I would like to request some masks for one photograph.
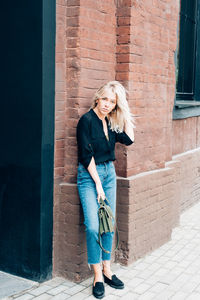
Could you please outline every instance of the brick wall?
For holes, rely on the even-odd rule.
[[[180,209],[180,213],[181,213],[199,201],[200,197],[200,148],[196,148],[196,149],[191,150],[174,156],[173,159],[180,162],[179,173],[180,179],[179,179],[181,184],[180,187],[180,203],[179,205]]]
[[[82,210],[78,196],[76,182],[77,162],[76,128],[79,117],[90,108],[95,90],[105,82],[115,79],[116,53],[116,29],[115,6],[114,1],[73,0],[61,1],[57,1],[57,7],[56,64],[56,107],[55,116],[56,120],[55,127],[56,132],[55,139],[55,177],[54,200],[54,240],[53,269],[54,275],[58,275],[78,281],[88,276],[89,272],[87,265],[86,249]]]
[[[173,150],[173,155],[179,154],[187,151],[193,149],[200,147],[200,117],[193,117],[189,118],[180,120],[173,120],[172,124],[172,128],[173,132],[172,131],[173,137],[173,147],[172,152]]]
[[[199,151],[181,153],[199,146],[200,142],[199,122],[200,118],[192,118],[181,121],[172,121],[172,112],[174,100],[175,84],[174,52],[176,47],[176,37],[178,10],[178,1],[144,0],[140,1],[126,0],[95,1],[91,0],[57,0],[56,67],[55,144],[55,166],[54,213],[53,270],[54,274],[78,281],[88,276],[85,236],[82,211],[78,196],[76,184],[77,149],[75,136],[77,123],[80,116],[89,109],[94,91],[102,84],[110,80],[117,79],[125,85],[129,94],[128,101],[136,120],[135,144],[127,148],[121,145],[117,145],[117,159],[116,166],[118,177],[117,217],[120,233],[120,248],[116,255],[116,260],[124,264],[128,264],[163,244],[170,238],[172,230],[178,223],[180,211],[185,209],[197,200],[199,196]],[[182,156],[171,157],[180,152]],[[187,170],[189,176],[185,176]],[[180,134],[184,131],[185,135]]]
[[[199,201],[200,197],[200,147],[192,150],[173,156],[172,160],[166,163],[164,168],[146,172],[126,178],[118,178],[118,193],[117,210],[118,224],[120,236],[120,245],[119,250],[116,254],[116,259],[123,264],[129,264],[148,253],[157,248],[170,239],[173,228],[179,224],[179,217],[181,213]]]
[[[130,263],[143,256],[147,253],[157,248],[169,240],[171,236],[172,229],[178,221],[177,209],[173,209],[178,207],[178,198],[173,197],[177,194],[177,189],[176,182],[178,179],[174,168],[170,167],[165,167],[165,168],[142,173],[138,175],[133,176],[128,179],[118,179],[118,199],[117,203],[118,221],[118,225],[120,233],[120,245],[119,250],[116,254],[117,260],[124,264]]]
[[[117,18],[118,25],[117,34],[117,68],[116,79],[123,81],[129,92],[129,102],[136,119],[136,142],[134,147],[128,147],[125,153],[127,160],[127,167],[125,171],[123,165],[117,174],[123,176],[130,176],[138,173],[163,167],[166,161],[170,160],[172,156],[172,137],[171,125],[172,113],[175,89],[175,79],[174,52],[176,48],[177,40],[177,28],[178,6],[177,1],[151,1],[147,0],[139,1],[118,1]]]
[[[62,182],[64,174],[64,167],[65,145],[65,126],[66,104],[66,37],[65,33],[66,29],[66,2],[63,0],[57,0],[56,3],[56,63],[55,102],[55,142],[54,146],[55,151],[54,156],[54,207],[53,212],[54,216],[53,225],[53,272],[55,275],[60,273],[58,271],[61,263],[60,252],[63,246],[61,242],[63,239],[64,235],[62,231],[63,220],[62,209],[60,198],[61,191],[60,184]]]

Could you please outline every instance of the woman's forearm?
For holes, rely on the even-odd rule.
[[[124,130],[131,140],[134,142],[134,130],[131,124],[127,122],[125,122]]]
[[[101,198],[105,199],[105,194],[102,186],[101,181],[99,177],[98,173],[96,169],[96,166],[95,161],[93,156],[88,167],[88,171],[90,174],[96,185],[97,197],[98,202],[100,201],[100,197]]]
[[[101,183],[98,173],[96,169],[96,166],[95,161],[93,156],[88,167],[88,171],[90,174],[95,183],[95,184],[99,184]]]

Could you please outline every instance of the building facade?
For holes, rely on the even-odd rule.
[[[87,275],[85,236],[83,224],[83,218],[76,187],[76,171],[77,155],[75,133],[78,118],[89,109],[94,91],[104,82],[115,79],[123,83],[129,92],[128,100],[136,121],[135,144],[128,148],[118,145],[116,167],[118,178],[117,219],[120,232],[120,246],[113,259],[123,264],[129,264],[165,243],[170,239],[173,228],[178,225],[180,213],[200,199],[200,123],[198,103],[193,108],[193,113],[188,113],[195,101],[191,101],[186,108],[176,96],[176,73],[179,40],[180,25],[179,16],[180,9],[185,5],[186,14],[190,6],[189,1],[182,1],[181,8],[179,1],[136,0],[100,1],[87,0],[83,1],[73,0],[64,1],[60,0],[57,4],[56,57],[55,161],[54,230],[54,272],[74,280],[79,280]],[[193,10],[198,10],[199,0],[197,3]]]
[[[94,91],[107,81],[118,80],[123,83],[128,92],[128,101],[136,122],[135,143],[128,148],[122,145],[116,146],[117,198],[117,220],[120,236],[119,248],[113,255],[113,260],[125,265],[133,262],[170,240],[173,228],[179,224],[179,218],[181,213],[200,199],[200,118],[199,57],[200,33],[199,17],[200,1],[178,0],[107,0],[67,0],[43,1],[41,29],[43,40],[43,56],[40,61],[43,68],[41,98],[42,116],[41,135],[46,137],[40,147],[44,151],[40,160],[42,173],[41,190],[38,213],[40,224],[38,231],[39,240],[36,244],[39,248],[39,268],[35,276],[31,276],[32,267],[29,262],[22,262],[29,269],[29,273],[15,270],[6,266],[3,270],[42,280],[52,276],[62,276],[74,281],[80,281],[90,275],[87,263],[85,232],[83,221],[83,215],[76,186],[77,162],[76,128],[78,120],[90,107]],[[47,74],[51,74],[49,81],[43,82]],[[48,64],[54,58],[55,65]],[[45,252],[49,255],[45,262]],[[52,94],[45,95],[50,89]],[[23,244],[23,237],[18,243]],[[53,50],[55,45],[55,57]]]

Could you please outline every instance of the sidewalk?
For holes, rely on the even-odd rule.
[[[126,286],[124,290],[116,290],[106,285],[106,295],[105,300],[152,300],[163,300],[167,299],[180,300],[200,300],[200,203],[191,208],[181,216],[180,226],[174,229],[172,236],[172,240],[161,247],[144,258],[129,266],[125,267],[115,264],[113,269],[120,278],[124,281]],[[92,278],[77,284],[68,281],[61,278],[55,278],[39,285],[33,286],[27,290],[9,297],[3,297],[4,300],[12,299],[19,300],[27,300],[31,299],[38,300],[46,300],[50,299],[59,300],[71,299],[69,300],[95,299],[92,295],[91,291]],[[0,291],[1,289],[1,276],[0,278]]]

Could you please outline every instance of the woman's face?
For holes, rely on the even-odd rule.
[[[116,107],[117,102],[116,98],[116,94],[114,93],[110,90],[106,90],[102,96],[97,101],[96,110],[97,108],[98,112],[100,115],[105,117],[106,116]]]

